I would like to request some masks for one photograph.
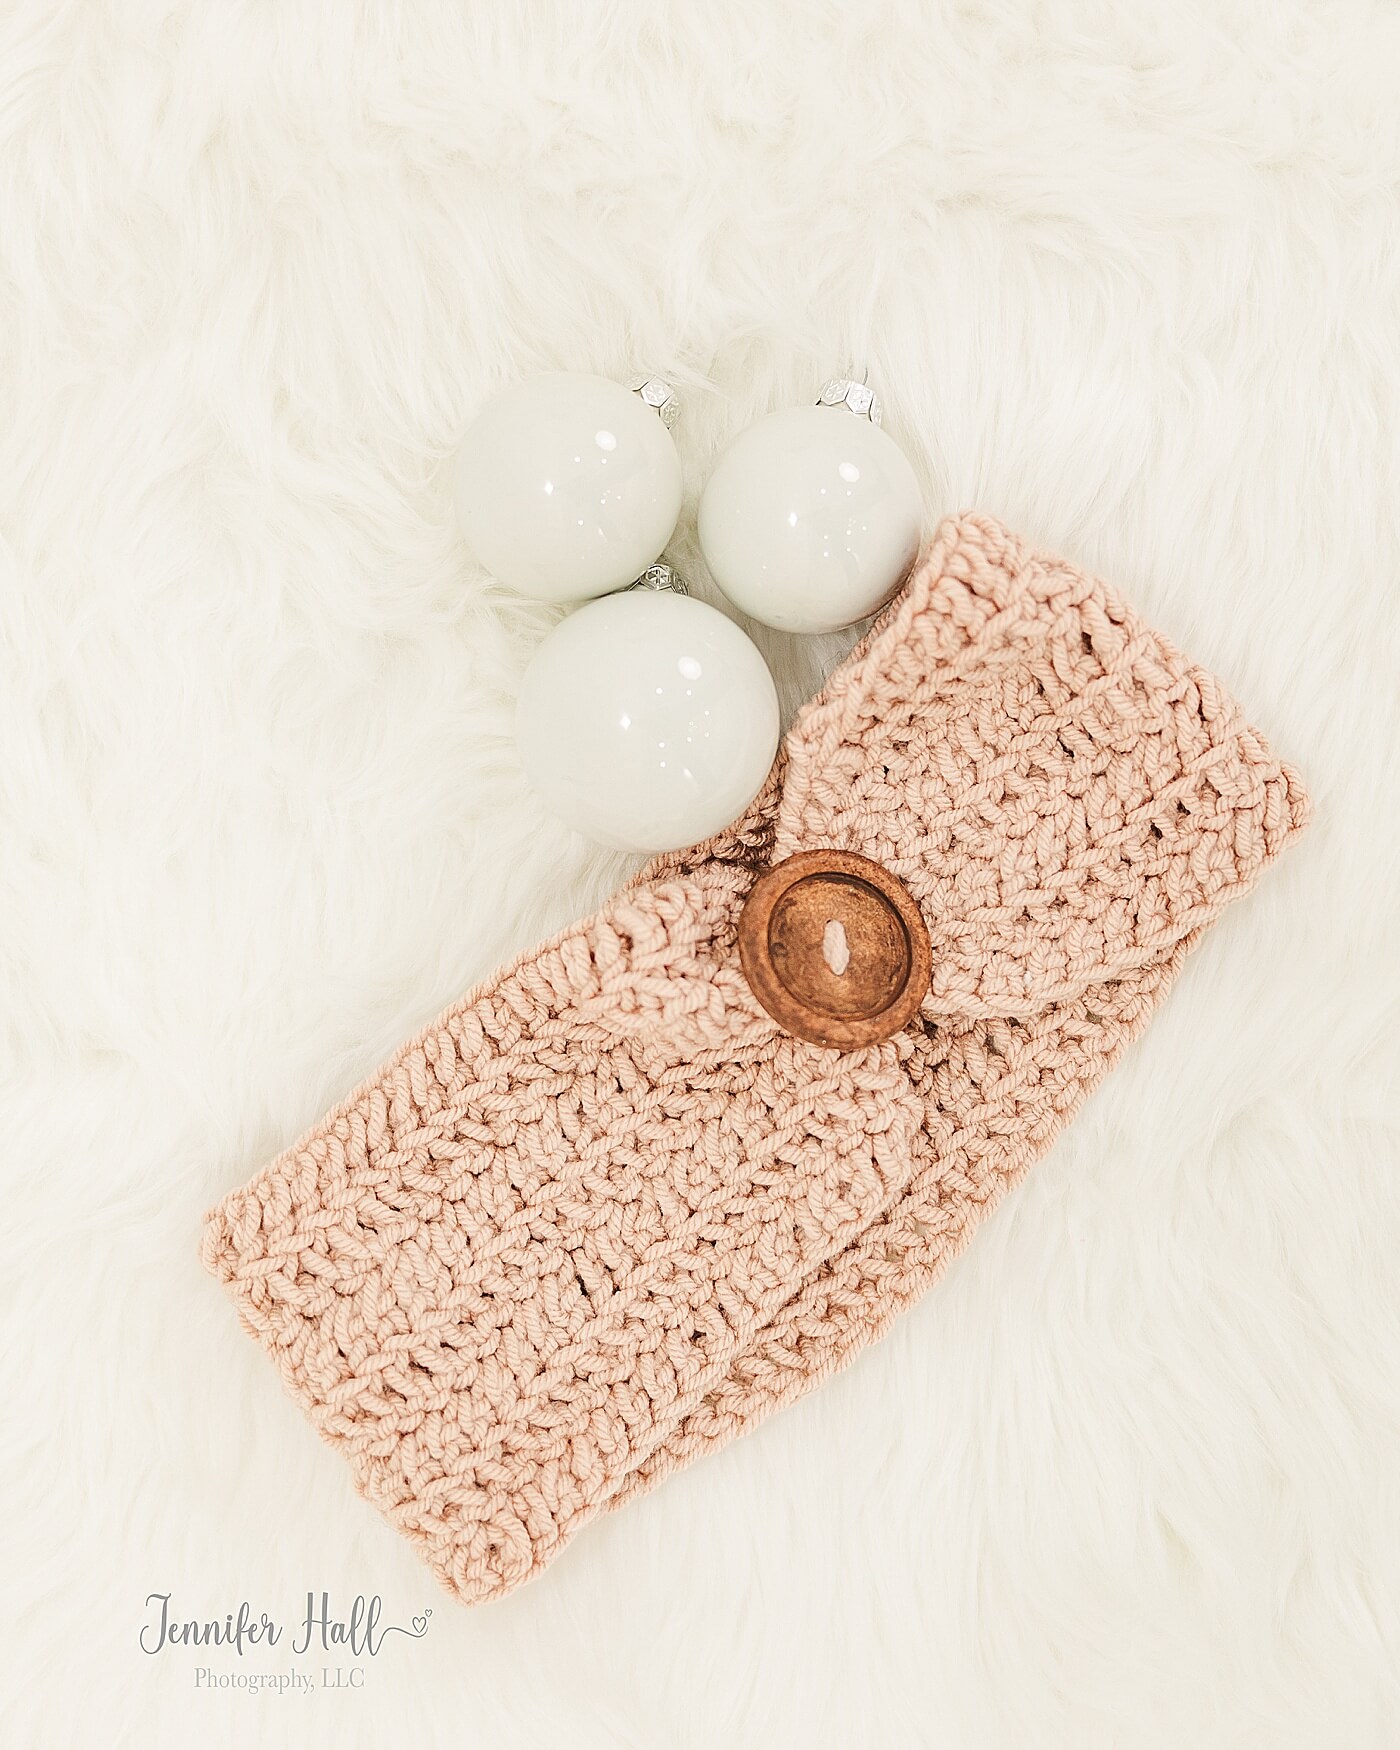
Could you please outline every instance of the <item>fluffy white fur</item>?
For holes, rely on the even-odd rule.
[[[1400,17],[1360,0],[1288,8],[1271,0],[615,3],[18,0],[0,20],[0,818],[6,1742],[22,1746],[369,1744],[665,1750],[719,1747],[1386,1747],[1400,1741],[1400,1112],[1397,1095],[1400,664]],[[760,412],[810,396],[832,369],[869,370],[939,512],[979,506],[1100,571],[1232,686],[1316,795],[1312,833],[1204,945],[1147,1037],[919,1311],[848,1373],[750,1438],[589,1531],[543,1580],[475,1614],[450,1605],[320,1445],[196,1258],[199,1215],[472,979],[600,897],[629,867],[551,826],[522,785],[510,740],[513,692],[548,617],[486,581],[453,531],[440,465],[484,395],[522,371],[643,366],[679,382],[689,501],[671,553],[708,594],[693,535],[694,496],[720,443]],[[279,1697],[197,1693],[189,1649],[147,1658],[136,1644],[147,1592],[169,1591],[184,1614],[301,1613],[307,1588],[381,1594],[391,1619],[434,1608],[426,1638],[387,1644],[358,1692]],[[842,646],[761,636],[791,708]]]

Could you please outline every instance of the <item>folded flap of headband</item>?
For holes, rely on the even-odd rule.
[[[839,692],[820,696],[800,715],[786,743],[787,766],[774,835],[773,860],[820,845],[855,850],[877,859],[902,878],[920,904],[933,944],[933,974],[926,1016],[1026,1016],[1158,959],[1246,888],[1303,817],[1307,804],[1296,773],[1275,760],[1212,675],[1189,663],[1097,580],[1032,552],[992,521],[967,516],[947,523],[900,600],[852,659]]]

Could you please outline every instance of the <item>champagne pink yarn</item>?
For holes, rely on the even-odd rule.
[[[491,1597],[532,1576],[587,1519],[740,1432],[847,1362],[928,1287],[1148,1020],[1203,926],[1246,888],[1304,822],[1306,797],[1212,676],[1188,663],[1094,578],[1031,551],[989,519],[946,521],[909,585],[790,731],[763,792],[736,826],[694,850],[657,859],[598,913],[533,951],[454,1005],[316,1127],[206,1217],[203,1255],[324,1436],[348,1455],[361,1491],[413,1540],[443,1582],[464,1601]],[[844,1054],[786,1037],[748,991],[736,952],[736,919],[756,873],[798,849],[855,850],[894,871],[917,899],[933,942],[933,981],[917,1021],[883,1044]]]

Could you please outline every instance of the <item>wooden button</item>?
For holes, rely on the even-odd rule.
[[[848,1051],[880,1042],[905,1028],[917,1013],[931,979],[931,951],[927,930],[915,900],[901,881],[882,866],[858,854],[836,850],[801,851],[764,872],[749,893],[738,921],[740,963],[756,999],[787,1033],[814,1044]]]

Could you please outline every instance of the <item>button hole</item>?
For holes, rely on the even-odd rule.
[[[823,958],[830,971],[837,977],[844,976],[850,964],[851,954],[845,927],[839,919],[830,919],[825,925],[822,942]]]

